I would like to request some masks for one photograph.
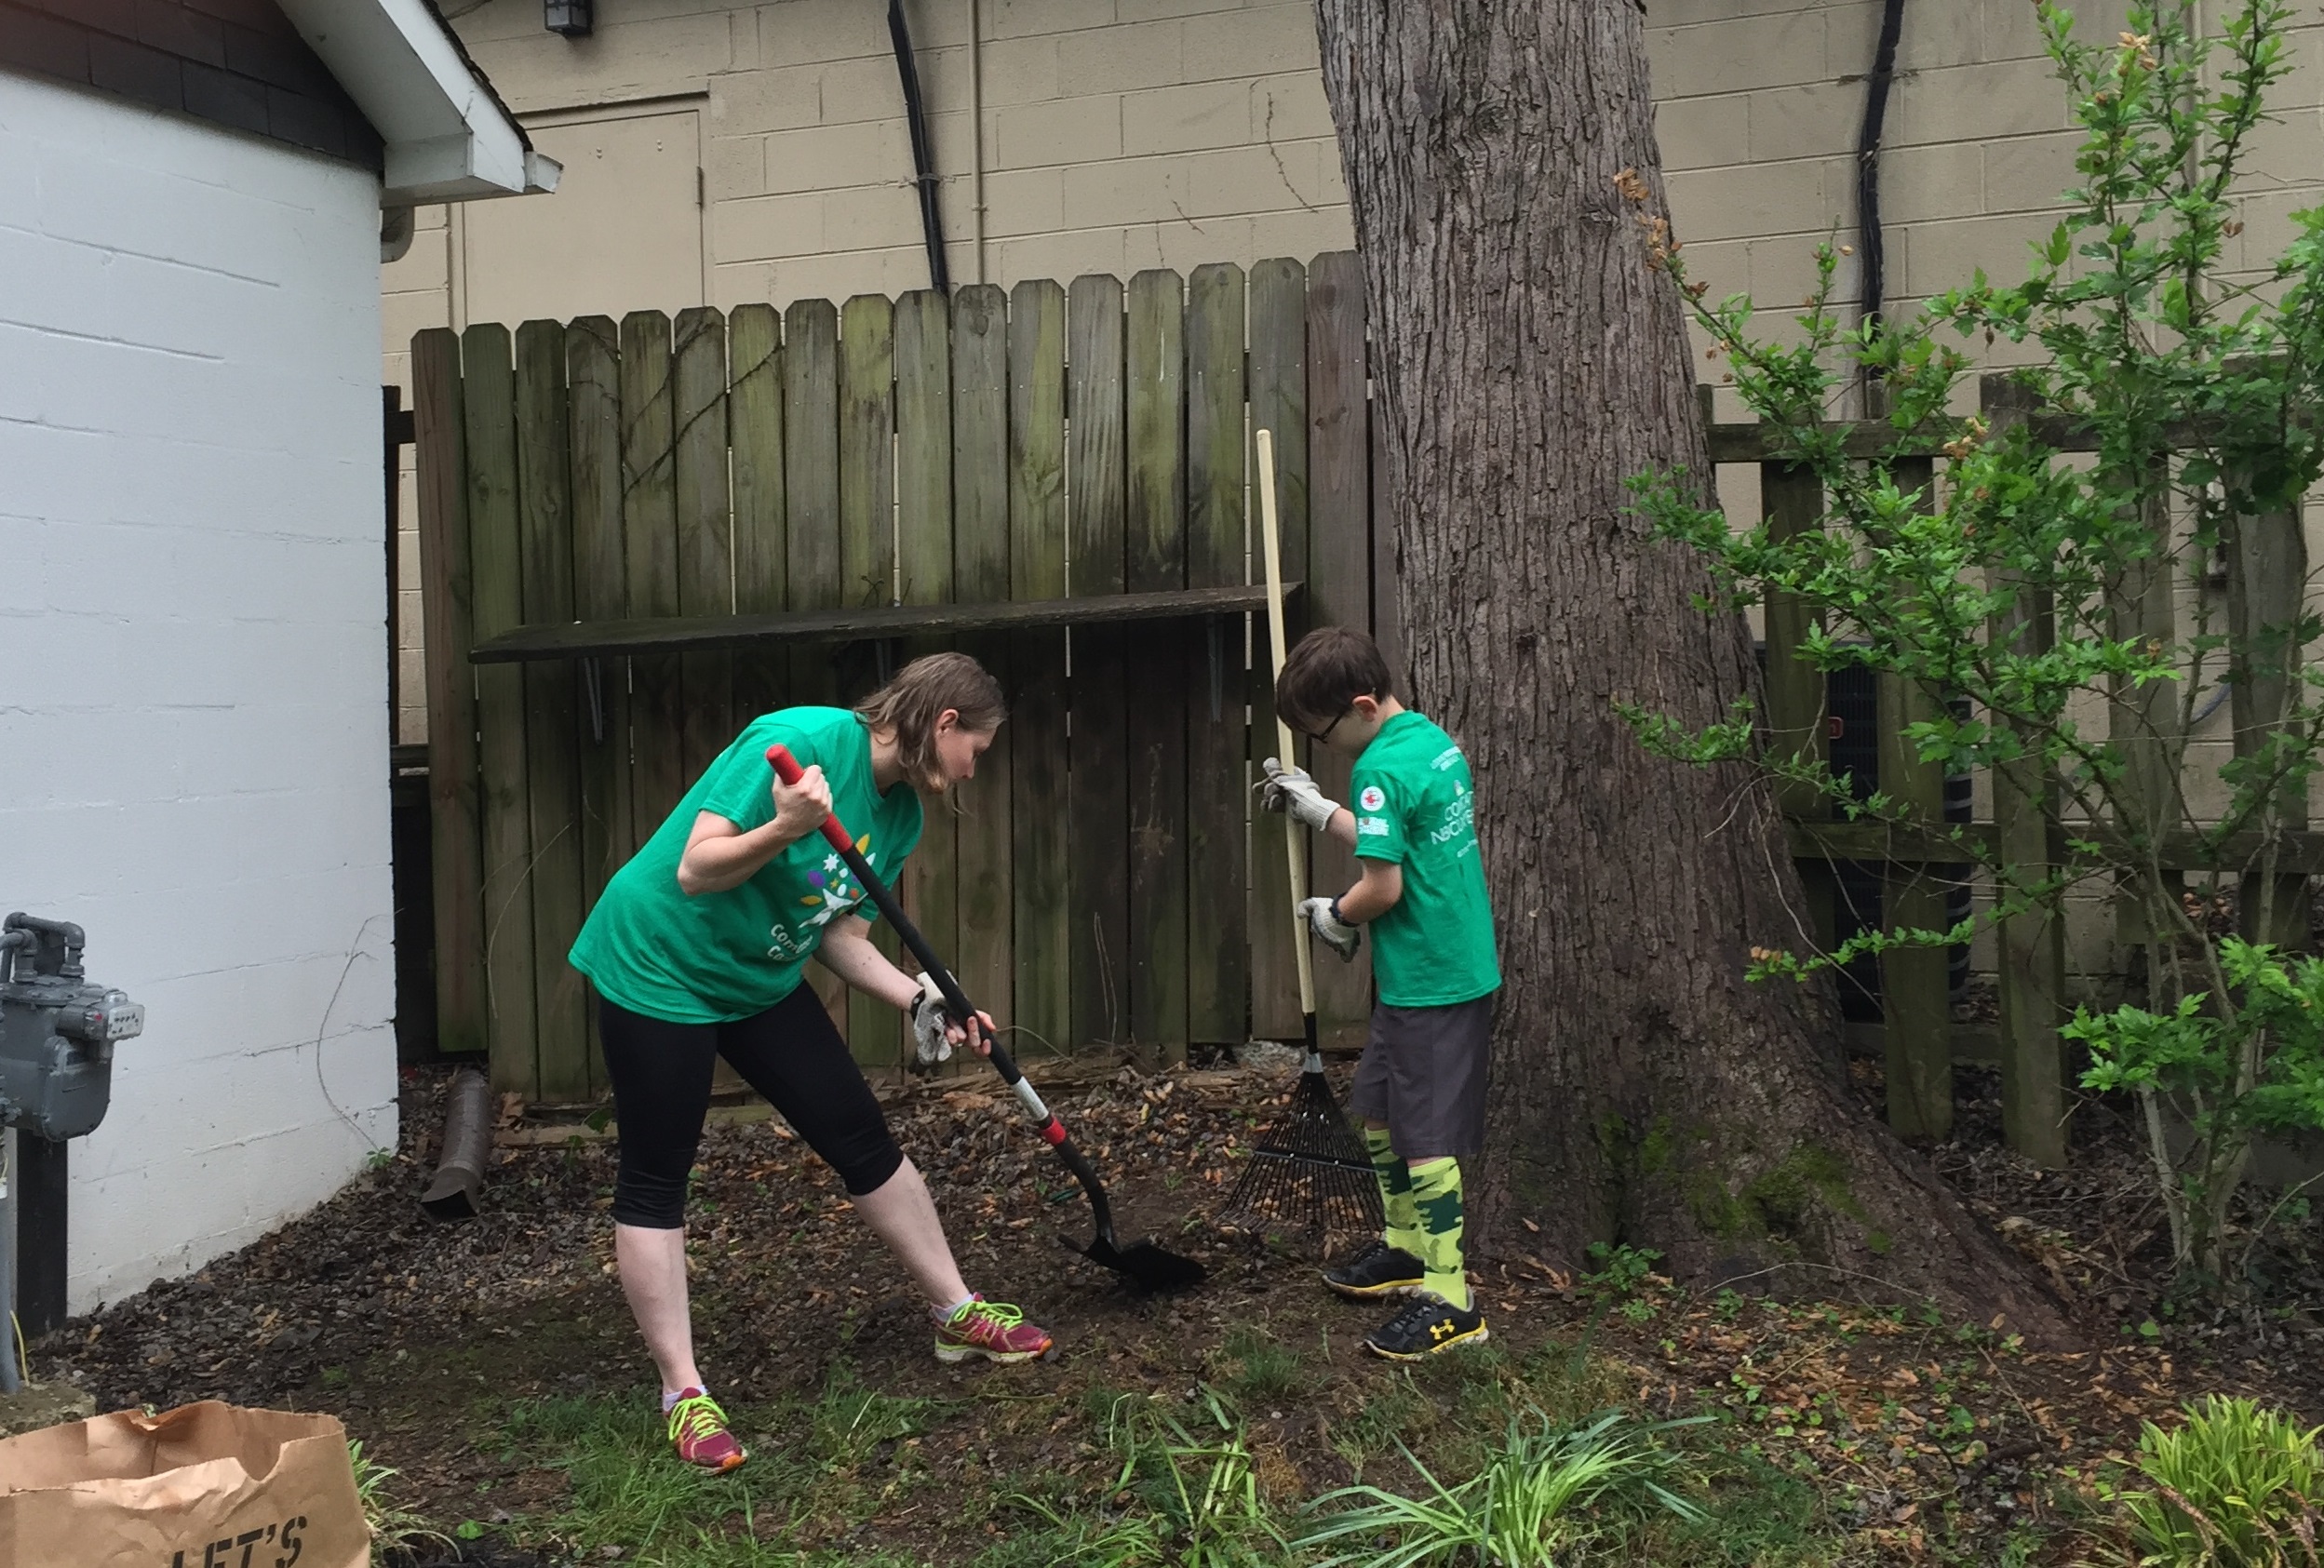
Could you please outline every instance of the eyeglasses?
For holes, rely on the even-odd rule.
[[[1337,716],[1320,732],[1310,732],[1309,738],[1319,744],[1328,744],[1331,734],[1352,708],[1345,709]]]

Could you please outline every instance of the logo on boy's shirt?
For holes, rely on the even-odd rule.
[[[1433,758],[1430,764],[1431,768],[1439,771],[1447,770],[1462,759],[1459,748],[1457,744],[1446,748]]]
[[[1364,787],[1359,797],[1359,803],[1363,810],[1368,812],[1378,812],[1384,806],[1386,797],[1381,788],[1376,784]]]
[[[1374,816],[1363,816],[1356,819],[1356,830],[1359,836],[1386,836],[1390,831],[1390,823],[1384,818]]]
[[[1456,782],[1456,798],[1445,807],[1440,826],[1430,834],[1431,842],[1440,845],[1466,833],[1473,843],[1474,817],[1473,797]]]

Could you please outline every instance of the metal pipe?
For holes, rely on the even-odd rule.
[[[20,1303],[17,1315],[26,1339],[37,1339],[63,1324],[66,1314],[68,1255],[68,1144],[18,1129],[12,1184],[20,1235],[15,1273]]]
[[[61,948],[57,973],[60,978],[77,981],[85,975],[80,957],[86,946],[85,931],[77,924],[14,912],[0,922],[0,931],[23,932],[34,938],[36,949],[41,937],[49,938]]]
[[[0,1397],[16,1393],[20,1387],[19,1353],[15,1327],[15,1274],[16,1229],[13,1190],[13,1158],[16,1134],[13,1129],[0,1128]]]

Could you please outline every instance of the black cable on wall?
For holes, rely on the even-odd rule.
[[[925,111],[902,0],[890,0],[888,14],[889,27],[904,99],[931,277],[931,287],[948,295],[949,284],[938,201],[938,180],[934,171]]]
[[[1881,321],[1885,301],[1885,248],[1879,205],[1879,154],[1901,31],[1904,0],[1886,0],[1858,142],[1858,223],[1862,281],[1861,319],[1868,328]]]

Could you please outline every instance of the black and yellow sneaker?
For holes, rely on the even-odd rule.
[[[1327,1286],[1343,1296],[1362,1300],[1413,1293],[1420,1288],[1426,1271],[1422,1260],[1375,1238],[1349,1260],[1322,1273]]]
[[[1480,1311],[1454,1307],[1431,1294],[1414,1301],[1364,1340],[1364,1348],[1377,1355],[1397,1360],[1417,1360],[1464,1344],[1481,1344],[1489,1338],[1489,1331]]]

